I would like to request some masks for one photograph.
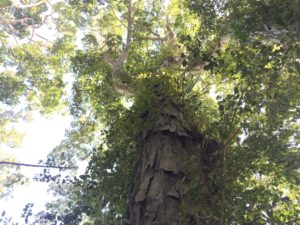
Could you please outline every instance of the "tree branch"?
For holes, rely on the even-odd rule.
[[[169,19],[169,15],[167,15],[166,18],[166,28],[167,32],[166,33],[163,37],[157,33],[155,33],[155,32],[150,29],[152,28],[146,27],[148,28],[147,30],[150,35],[155,35],[153,36],[147,36],[142,39],[144,39],[148,40],[164,42],[165,41],[168,39],[171,39],[175,37],[174,33],[171,28]]]
[[[36,36],[50,43],[51,43],[53,42],[49,40],[43,36],[39,35],[40,34],[35,33],[35,37]]]
[[[117,77],[121,75],[119,73],[122,67],[124,62],[128,56],[129,49],[131,44],[132,28],[132,0],[129,0],[128,3],[127,22],[127,34],[125,47],[116,60],[112,59],[107,53],[104,53],[104,58],[107,63],[112,67],[112,70],[113,76]]]
[[[5,19],[0,19],[0,23],[7,24],[13,24],[20,23],[24,24],[26,21],[30,21],[33,22],[33,19],[32,18],[24,17],[26,18],[16,19],[7,19],[3,18]]]
[[[8,165],[17,166],[32,167],[45,168],[62,169],[77,169],[77,167],[70,167],[54,166],[42,165],[32,164],[20,163],[12,162],[4,161],[0,161],[0,165]]]
[[[230,38],[228,37],[230,36],[225,36],[221,37],[210,54],[209,57],[210,58],[217,56],[217,52],[221,50],[224,46],[224,45],[228,43]],[[200,62],[200,63],[193,66],[192,67],[187,69],[187,72],[202,72],[205,66],[209,64],[208,60],[203,62]]]
[[[49,5],[50,9],[51,9],[50,14],[46,15],[42,18],[42,22],[39,24],[38,25],[34,23],[34,21],[32,18],[26,17],[18,19],[8,18],[0,18],[0,25],[2,24],[11,26],[12,25],[16,25],[14,24],[20,23],[26,27],[26,28],[31,27],[32,30],[31,33],[30,37],[27,39],[31,42],[34,42],[34,40],[33,40],[36,35],[35,33],[35,29],[44,25],[47,21],[50,16],[51,18],[54,12],[53,5],[50,1],[51,0],[44,0],[36,3],[25,5],[14,5],[12,6],[20,9],[24,9],[40,5],[44,3],[48,5]],[[15,34],[13,34],[13,36],[17,44],[18,44],[18,40]],[[31,23],[31,25],[28,24],[29,20]],[[11,29],[14,30],[14,28]]]
[[[42,1],[30,4],[22,5],[24,4],[18,5],[13,5],[16,7],[21,9],[25,9],[41,5],[47,1],[43,0]]]

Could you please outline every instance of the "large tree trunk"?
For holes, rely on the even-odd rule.
[[[201,199],[205,200],[204,205],[209,208],[211,191],[213,184],[208,178],[209,172],[207,163],[213,166],[207,159],[213,155],[216,156],[215,151],[220,149],[217,143],[213,141],[208,141],[200,134],[195,134],[191,130],[184,122],[181,107],[176,104],[166,97],[160,96],[153,106],[156,110],[155,116],[149,115],[145,119],[150,120],[152,126],[146,130],[141,134],[139,148],[140,155],[138,159],[136,174],[134,180],[129,202],[130,218],[130,225],[180,225],[180,215],[184,217],[189,224],[200,224],[200,221],[196,219],[195,215],[183,213],[180,207],[183,196],[181,184],[183,183],[183,178],[188,177],[192,179],[198,176],[202,186],[206,186]],[[198,204],[195,201],[190,204]],[[199,212],[198,216],[203,213]]]
[[[131,200],[131,225],[178,225],[178,218],[180,199],[181,199],[179,186],[180,178],[180,173],[179,160],[178,156],[180,151],[182,151],[182,146],[180,142],[174,134],[167,132],[159,132],[155,134],[150,134],[144,141],[142,150],[143,154],[135,180],[134,191]]]
[[[141,137],[141,141],[140,148],[141,154],[137,169],[130,201],[130,225],[179,225],[178,217],[180,201],[181,202],[180,183],[183,173],[181,170],[181,161],[180,157],[183,151],[183,147],[180,134],[180,130],[184,136],[184,130],[182,126],[179,122],[182,115],[179,109],[174,104],[160,98],[158,104],[153,107],[157,107],[157,113],[155,121],[150,121],[154,124],[150,130],[144,131]],[[154,118],[148,115],[148,119]]]

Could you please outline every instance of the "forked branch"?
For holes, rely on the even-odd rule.
[[[104,54],[104,58],[107,64],[108,63],[111,67],[113,76],[117,78],[120,76],[120,72],[123,65],[125,61],[128,56],[129,51],[131,43],[132,29],[132,10],[133,12],[132,0],[129,0],[128,3],[128,10],[126,18],[127,20],[127,33],[125,46],[123,50],[117,58],[118,59],[112,59],[107,53],[106,51]]]
[[[166,30],[167,30],[166,34],[162,37],[160,34],[156,33],[149,28],[148,31],[151,36],[144,37],[146,38],[145,39],[154,41],[158,41],[163,42],[169,39],[175,38],[173,37],[175,36],[173,30],[171,28],[169,19],[169,15],[167,15],[166,18]]]

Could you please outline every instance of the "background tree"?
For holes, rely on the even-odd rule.
[[[38,111],[49,114],[51,112],[64,109],[65,103],[65,93],[63,77],[64,70],[60,68],[62,66],[67,67],[67,62],[64,56],[67,50],[65,49],[63,56],[59,50],[60,41],[56,41],[56,34],[50,26],[54,10],[51,1],[15,1],[5,0],[0,2],[0,101],[0,161],[17,161],[9,154],[9,148],[20,147],[23,135],[15,128],[15,124],[20,121],[30,119],[32,111]],[[13,183],[24,181],[21,174],[16,172],[14,167],[1,164],[1,179],[0,183],[1,197],[11,189]],[[47,37],[40,35],[46,32],[50,33]],[[72,46],[71,41],[68,46]]]

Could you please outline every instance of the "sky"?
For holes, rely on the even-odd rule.
[[[10,152],[19,162],[33,164],[37,164],[39,160],[45,160],[48,153],[56,146],[57,146],[64,137],[65,131],[70,125],[71,117],[67,115],[63,116],[58,114],[48,118],[44,117],[38,113],[34,113],[34,121],[28,122],[23,121],[15,125],[17,129],[23,131],[25,134],[22,146],[20,149],[10,149]],[[21,171],[26,177],[30,178],[29,183],[21,186],[17,186],[12,194],[6,199],[0,199],[0,214],[5,209],[7,217],[13,217],[13,222],[19,222],[20,224],[24,224],[24,218],[20,218],[25,204],[30,203],[34,203],[33,214],[43,209],[45,203],[53,198],[53,196],[47,192],[48,184],[36,182],[31,179],[37,173],[43,172],[43,168],[22,167]]]

